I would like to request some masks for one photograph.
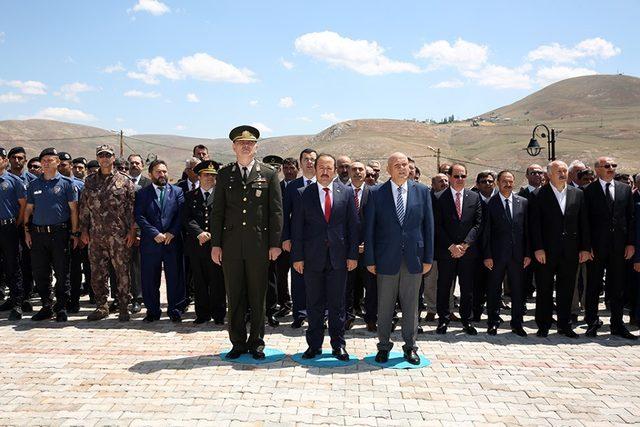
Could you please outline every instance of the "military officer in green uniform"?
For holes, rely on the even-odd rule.
[[[248,351],[255,359],[264,359],[264,346],[265,296],[267,287],[269,262],[277,259],[281,251],[280,242],[283,219],[281,192],[277,172],[270,166],[255,159],[260,131],[250,126],[241,126],[232,130],[229,134],[237,160],[219,169],[211,219],[211,255],[214,262],[222,265],[228,302],[228,318],[230,339],[233,347],[226,357],[234,360]],[[252,310],[248,339],[245,318],[248,309]]]

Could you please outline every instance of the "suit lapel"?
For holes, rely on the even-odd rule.
[[[154,185],[151,185],[147,187],[150,188],[154,201],[159,211],[162,212],[162,208],[161,208],[159,199],[158,194]],[[166,195],[165,193],[165,197],[166,199]]]
[[[337,183],[337,181],[332,182],[333,198],[331,209],[330,223],[332,222],[334,217],[335,217],[336,211],[336,206],[341,199],[342,198],[343,190],[341,187],[341,185]]]
[[[308,186],[309,190],[308,191],[306,187],[303,191],[303,193],[309,191],[310,195],[306,197],[313,197],[313,204],[316,208],[315,209],[318,214],[324,219],[324,210],[323,205],[319,197],[319,185],[316,183],[312,183]]]
[[[396,206],[396,202],[394,196],[393,197],[392,185],[396,184],[392,184],[390,179],[385,183],[384,182],[383,186],[387,186],[387,189],[382,193],[387,195],[387,196],[390,201],[390,206],[392,206],[392,214],[399,226],[402,228],[402,225],[399,220],[397,214]]]

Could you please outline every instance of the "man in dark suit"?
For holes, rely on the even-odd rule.
[[[377,296],[375,278],[368,271],[364,262],[364,238],[362,230],[362,226],[364,211],[369,195],[370,187],[364,183],[366,172],[366,167],[361,161],[355,161],[351,163],[349,172],[350,182],[349,186],[353,189],[354,195],[354,201],[359,218],[361,224],[358,231],[359,241],[359,246],[358,251],[359,255],[357,268],[349,272],[347,277],[346,298],[346,321],[345,328],[348,330],[352,328],[357,313],[362,314],[363,295],[364,297],[365,287],[369,293],[371,291],[372,295],[368,295],[367,303],[369,304],[365,321],[367,325],[368,330],[375,330],[377,306]]]
[[[558,333],[574,339],[578,336],[571,328],[571,306],[578,264],[589,259],[590,242],[587,211],[583,193],[580,189],[568,185],[568,167],[563,161],[553,161],[547,167],[549,183],[534,191],[529,201],[529,210],[531,248],[537,261],[535,275],[537,288],[536,297],[536,322],[538,326],[537,336],[546,337],[552,323],[554,276],[556,285],[556,306]]]
[[[587,186],[584,190],[589,221],[592,260],[588,263],[587,284],[585,300],[585,320],[588,326],[586,336],[595,337],[599,328],[602,324],[598,316],[599,295],[603,280],[604,270],[606,269],[606,283],[611,313],[610,324],[611,334],[634,340],[638,337],[630,333],[623,323],[624,293],[627,274],[625,260],[629,260],[634,256],[635,248],[634,205],[630,186],[614,180],[616,164],[611,157],[600,157],[595,163],[595,169],[598,179]]]
[[[185,240],[184,254],[188,254],[194,285],[195,307],[196,317],[194,324],[203,324],[213,319],[216,325],[223,325],[226,312],[226,298],[222,268],[211,260],[211,245],[210,218],[213,205],[216,177],[219,165],[211,160],[205,160],[194,166],[194,172],[198,175],[200,186],[192,191],[186,193],[182,217]]]
[[[420,364],[420,359],[417,353],[416,339],[418,330],[418,295],[423,275],[430,271],[433,259],[433,214],[429,189],[424,185],[409,179],[409,163],[406,155],[398,152],[391,155],[388,160],[387,169],[391,179],[385,183],[371,189],[365,211],[365,233],[364,238],[365,262],[369,271],[377,275],[378,295],[378,351],[375,360],[380,363],[385,363],[393,346],[390,337],[396,301],[399,299],[402,309],[402,330],[404,358],[411,364]]]
[[[325,306],[328,311],[329,334],[331,339],[332,353],[337,359],[344,361],[349,359],[344,338],[345,324],[345,292],[347,271],[351,271],[357,266],[359,237],[359,222],[352,189],[336,179],[336,158],[327,154],[320,154],[317,158],[315,167],[317,182],[297,190],[302,194],[297,200],[292,220],[292,249],[291,256],[294,268],[305,279],[307,316],[309,326],[306,333],[308,348],[302,357],[306,359],[312,359],[321,352],[324,335],[324,318]]]
[[[272,167],[255,159],[260,132],[255,128],[247,125],[234,128],[229,135],[237,161],[229,164],[219,170],[211,217],[211,255],[214,262],[223,267],[228,304],[229,335],[233,348],[225,356],[229,359],[236,359],[248,351],[255,360],[265,359],[264,347],[265,299],[268,280],[269,262],[277,259],[281,252],[282,208],[282,199],[277,173]],[[249,309],[251,313],[249,337],[247,337],[246,316]]]
[[[509,171],[503,170],[498,175],[498,183],[499,193],[493,196],[487,205],[483,235],[483,252],[484,264],[489,270],[487,295],[488,335],[496,335],[500,320],[500,303],[502,283],[506,273],[510,285],[512,303],[511,310],[511,327],[513,332],[523,338],[527,335],[522,326],[524,302],[524,290],[523,285],[524,271],[530,263],[528,236],[528,200],[513,193],[514,175]]]
[[[294,209],[297,204],[297,199],[301,196],[297,189],[308,186],[316,181],[316,177],[314,164],[318,153],[310,147],[301,151],[299,158],[302,176],[289,183],[282,198],[283,210],[282,249],[286,252],[291,252],[291,221]],[[306,317],[306,304],[305,283],[303,277],[293,269],[291,269],[291,292],[293,317],[292,328],[296,329],[301,327]]]
[[[155,160],[149,164],[149,173],[153,184],[136,192],[135,207],[135,215],[137,224],[141,231],[140,252],[141,256],[142,286],[143,299],[147,310],[147,314],[143,321],[152,322],[161,318],[160,300],[161,271],[164,266],[166,282],[168,307],[167,311],[170,318],[173,322],[181,322],[181,313],[186,303],[182,264],[181,213],[184,200],[183,191],[178,187],[168,183],[168,172],[166,164],[163,160]]]
[[[137,313],[141,311],[141,305],[143,302],[141,282],[140,253],[139,247],[140,245],[140,232],[138,228],[136,241],[131,248],[130,275],[131,307],[131,313]],[[130,154],[127,159],[130,166],[129,171],[129,175],[134,183],[136,192],[142,188],[152,185],[152,181],[142,173],[144,166],[144,162],[141,156],[137,154]]]
[[[541,186],[542,179],[544,175],[544,170],[539,164],[530,164],[526,170],[526,177],[529,184],[519,189],[518,195],[529,200],[534,191]],[[532,298],[535,291],[534,278],[535,265],[536,263],[535,257],[531,257],[531,264],[529,268],[525,269],[524,284],[525,293],[527,298]]]
[[[435,211],[435,255],[438,262],[437,307],[439,322],[436,332],[440,334],[445,334],[450,321],[449,300],[451,287],[457,276],[460,288],[460,307],[459,311],[464,333],[474,336],[478,333],[472,324],[473,288],[474,278],[482,218],[482,209],[479,194],[464,188],[467,175],[466,166],[458,163],[451,166],[448,172],[451,187],[441,195],[436,204]]]

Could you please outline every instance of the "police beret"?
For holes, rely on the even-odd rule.
[[[242,125],[244,126],[239,126],[231,130],[230,135],[229,133],[229,138],[234,142],[238,140],[242,140],[257,141],[260,136],[260,132],[256,128],[246,125]]]
[[[59,151],[58,156],[61,161],[68,161],[72,159],[71,155],[69,153],[65,152],[60,152]]]
[[[6,158],[7,157],[7,153],[5,149],[0,147],[0,157]]]
[[[193,169],[194,173],[198,174],[202,173],[217,174],[220,167],[219,163],[212,160],[205,160],[197,164]]]
[[[84,157],[79,157],[74,159],[73,159],[72,163],[75,164],[77,164],[81,163],[85,165],[85,167],[87,163],[87,159]]]
[[[88,169],[95,168],[99,168],[99,164],[97,160],[92,160],[88,162],[86,166]]]
[[[274,155],[268,155],[263,158],[263,163],[269,164],[272,165],[281,165],[283,164],[283,160],[280,156]]]
[[[14,155],[15,154],[22,153],[26,155],[26,152],[24,148],[19,146],[18,147],[14,147],[9,150],[8,156],[10,157]]]
[[[39,156],[40,161],[42,158],[42,157],[50,155],[54,156],[58,156],[58,153],[56,149],[52,147],[50,147],[43,150],[42,150]]]

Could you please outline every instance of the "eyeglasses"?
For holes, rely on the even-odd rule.
[[[600,166],[606,169],[613,169],[617,168],[617,164],[613,163],[607,163],[603,165]]]
[[[459,179],[466,179],[467,175],[466,174],[462,174],[460,175],[452,175],[452,178]]]
[[[484,184],[493,184],[494,182],[494,180],[480,180],[479,183]]]

